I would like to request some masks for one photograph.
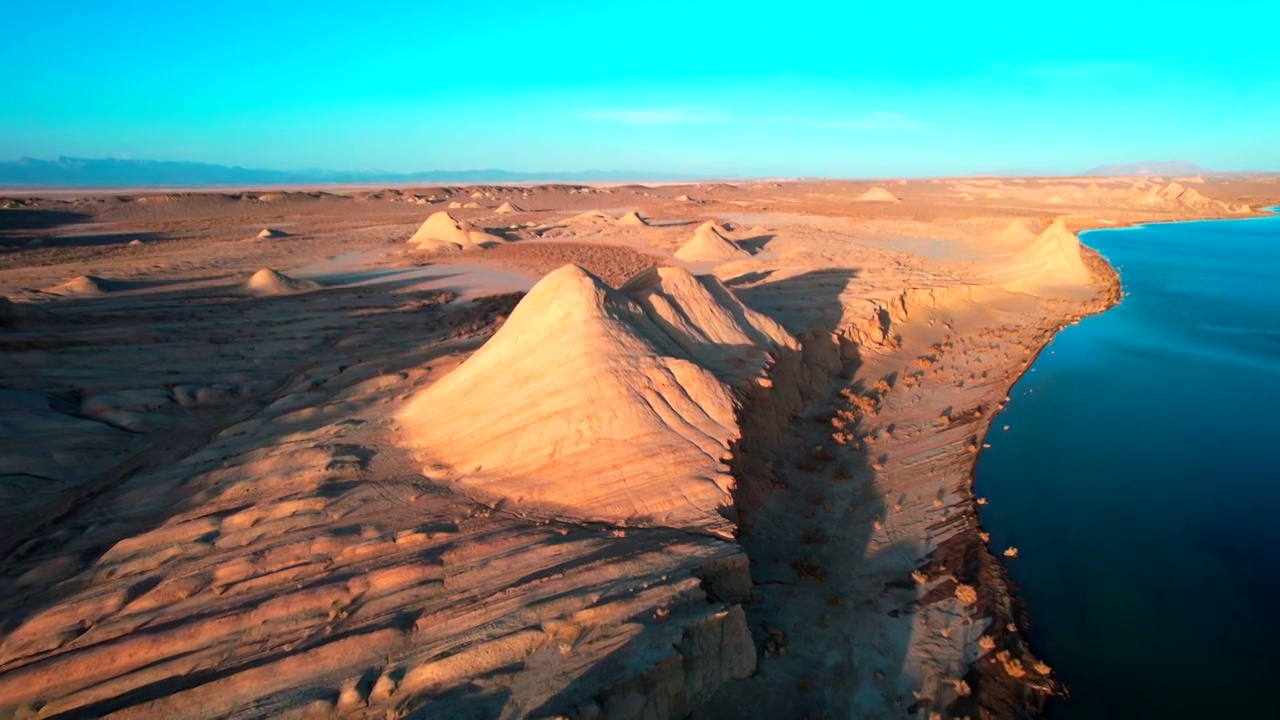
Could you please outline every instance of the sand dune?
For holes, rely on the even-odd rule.
[[[94,275],[81,275],[58,285],[46,289],[45,292],[57,295],[80,296],[93,296],[102,295],[118,289],[118,285],[110,281]]]
[[[694,233],[674,254],[675,258],[691,262],[724,261],[750,257],[748,252],[724,236],[714,221],[708,221],[700,225]]]
[[[732,529],[722,513],[731,507],[731,481],[722,462],[737,431],[731,387],[741,385],[764,371],[770,348],[795,344],[779,325],[745,308],[714,277],[695,278],[683,269],[663,268],[644,274],[617,291],[576,266],[565,266],[542,279],[517,306],[502,329],[463,365],[414,399],[400,416],[406,442],[421,452],[429,467],[446,462],[454,481],[489,496],[544,508],[552,514],[631,525],[666,525],[726,534]]]
[[[1004,243],[1008,243],[1020,246],[1029,245],[1040,235],[1042,229],[1036,221],[1026,218],[1020,218],[1013,221],[997,235],[997,239]]]
[[[611,223],[615,221],[615,218],[597,209],[592,209],[566,219],[566,222],[588,224]]]
[[[314,281],[294,279],[270,268],[263,268],[255,272],[245,285],[245,289],[252,294],[262,296],[273,296],[300,293],[318,289],[320,285]]]
[[[1013,291],[1040,294],[1063,288],[1087,289],[1093,284],[1093,275],[1082,259],[1079,239],[1067,229],[1065,224],[1060,218],[1026,246],[1014,254],[1005,268],[1012,278],[1003,283],[1004,288]]]
[[[648,224],[638,213],[637,211],[632,210],[618,218],[617,223],[624,226],[647,226]]]
[[[895,203],[902,201],[891,192],[884,188],[880,187],[873,187],[856,198],[856,202],[884,202]]]
[[[407,242],[416,246],[417,250],[429,252],[452,252],[480,248],[505,242],[505,238],[479,230],[476,230],[454,218],[447,212],[441,211],[431,215]]]
[[[272,228],[263,228],[255,237],[259,239],[271,239],[285,237],[289,235],[287,232]]]
[[[417,245],[418,249],[436,251],[460,250],[471,245],[470,235],[467,229],[447,212],[442,211],[433,214],[425,221],[407,242]]]
[[[525,212],[522,209],[514,205],[510,202],[506,201],[499,206],[494,212],[498,214],[508,214]]]

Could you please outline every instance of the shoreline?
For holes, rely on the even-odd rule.
[[[1123,279],[1120,273],[1101,252],[1082,242],[1081,247],[1096,278],[1099,272],[1109,272],[1109,277],[1101,278],[1102,306],[1074,317],[1048,334],[1030,357],[1024,369],[1014,377],[1005,392],[1005,397],[1030,372],[1039,358],[1060,332],[1075,322],[1104,313],[1120,304],[1124,299]],[[1001,561],[985,542],[979,542],[985,550],[985,556],[993,565],[999,586],[989,589],[1010,603],[1019,619],[1016,635],[1033,657],[1035,648],[1029,644],[1024,630],[1031,619],[1031,610],[1021,598],[1016,583],[1010,578],[1007,565]],[[1136,222],[1079,229],[1076,233],[1136,228],[1145,226],[1195,222],[1217,222],[1227,220],[1246,220],[1266,218],[1280,214],[1280,207],[1265,207],[1251,213],[1248,217],[1232,216]],[[1039,703],[1023,706],[1037,718],[1043,715],[1045,701],[1051,696],[1069,697],[1069,689],[1059,683],[1055,677],[1052,687],[1038,697]],[[980,446],[970,467],[967,486],[971,501],[976,503],[976,470],[982,451]],[[981,438],[982,444],[987,442],[1000,411],[992,414],[985,424]],[[999,677],[1003,675],[993,663],[986,663],[987,674]],[[981,521],[976,521],[975,533],[982,530]],[[975,696],[982,694],[975,690]]]
[[[1026,657],[1036,657],[1026,635],[1026,630],[1031,620],[1030,611],[1009,574],[1008,568],[979,533],[985,533],[977,512],[976,468],[986,443],[1004,406],[1001,402],[1001,407],[985,419],[980,434],[980,442],[969,466],[965,486],[973,518],[973,529],[966,535],[981,548],[981,561],[992,579],[978,586],[979,596],[989,592],[994,602],[1007,605],[1017,630],[1005,628],[1008,637],[1026,651]],[[1012,700],[1019,709],[1018,716],[1039,717],[1043,715],[1045,702],[1052,695],[1066,696],[1066,689],[1053,677],[1049,686],[1013,680],[996,662],[974,662],[974,669],[983,679],[973,693],[979,705],[1007,704]],[[1082,255],[1098,283],[1099,297],[1085,304],[1082,312],[1071,314],[1065,322],[1045,333],[1023,368],[1004,389],[1003,397],[1007,398],[1012,390],[1028,373],[1059,332],[1080,320],[1104,313],[1120,304],[1123,299],[1123,288],[1120,274],[1099,251],[1081,242]],[[997,698],[986,697],[983,690],[993,685]]]

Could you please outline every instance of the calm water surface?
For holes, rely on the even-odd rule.
[[[977,492],[991,502],[980,510],[996,550],[1015,544],[1021,552],[1009,569],[1030,610],[1032,648],[1056,670],[1072,698],[1051,703],[1049,715],[1055,719],[1280,717],[1280,217],[1171,224],[1089,232],[1081,237],[1119,268],[1127,296],[1120,306],[1061,332],[1012,391],[1008,409],[997,419],[977,468]]]

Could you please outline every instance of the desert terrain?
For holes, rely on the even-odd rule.
[[[1118,276],[1074,235],[1082,229],[1195,218],[1246,217],[1280,201],[1277,178],[1012,178],[633,185],[557,185],[5,194],[0,200],[0,452],[0,718],[26,718],[994,718],[1033,716],[1059,684],[1022,639],[1029,617],[1001,570],[1017,551],[989,546],[977,521],[971,469],[1008,390],[1058,328],[1121,300]]]

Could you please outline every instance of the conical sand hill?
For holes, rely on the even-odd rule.
[[[873,187],[865,192],[856,199],[856,202],[878,202],[897,203],[902,201],[888,190],[881,187]]]
[[[796,344],[778,325],[743,306],[719,281],[673,268],[654,269],[617,291],[577,266],[566,266],[547,275],[532,288],[489,342],[449,375],[420,393],[399,416],[406,441],[427,464],[451,468],[454,480],[479,496],[523,502],[565,516],[633,525],[666,525],[726,534],[730,527],[721,513],[731,505],[730,479],[722,462],[738,432],[731,389],[763,373],[771,350]]]
[[[694,233],[674,254],[675,258],[689,262],[725,261],[749,257],[749,253],[723,235],[714,222],[706,221]]]
[[[246,282],[245,289],[252,294],[262,296],[272,296],[294,294],[319,289],[320,285],[314,281],[294,279],[271,268],[261,268]]]

